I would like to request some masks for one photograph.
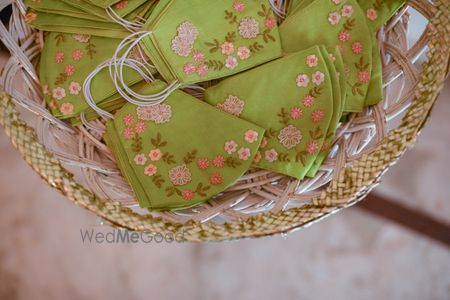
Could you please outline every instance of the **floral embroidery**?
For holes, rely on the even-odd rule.
[[[185,74],[190,75],[196,72],[197,71],[195,66],[191,63],[187,63],[183,66],[183,70]]]
[[[57,87],[53,89],[52,94],[53,98],[54,98],[58,100],[60,100],[64,98],[65,96],[66,98],[66,93],[64,88],[60,87]]]
[[[162,124],[170,122],[170,121],[172,114],[171,106],[166,104],[158,104],[153,106],[145,107],[138,107],[137,110],[137,114],[139,119],[146,121],[152,121],[156,123],[157,124]]]
[[[308,94],[304,96],[303,101],[303,105],[306,107],[310,107],[314,105],[314,97],[312,95]]]
[[[300,143],[302,139],[302,135],[300,131],[294,126],[293,125],[289,125],[281,130],[278,136],[278,138],[280,142],[285,148],[290,149],[294,148],[296,146]]]
[[[338,24],[341,18],[341,15],[339,13],[335,12],[331,13],[330,13],[328,17],[328,20],[330,24],[334,25]]]
[[[123,9],[127,7],[128,5],[128,0],[123,0],[119,2],[114,6],[118,9]]]
[[[74,107],[73,104],[69,103],[63,103],[60,108],[61,113],[66,116],[69,115],[71,115],[73,112]]]
[[[162,157],[163,155],[160,149],[152,149],[149,153],[148,155],[151,161],[159,161]]]
[[[134,117],[130,114],[128,114],[124,116],[123,119],[123,123],[127,126],[129,126],[133,124],[134,122]]]
[[[307,151],[309,155],[313,155],[316,154],[319,148],[318,144],[316,142],[312,141],[307,144],[306,151]]]
[[[341,31],[338,35],[338,39],[342,42],[347,42],[351,37],[350,33],[348,31],[345,30]]]
[[[353,14],[353,7],[350,5],[344,5],[341,12],[343,17],[351,17]]]
[[[135,135],[134,130],[133,128],[125,128],[123,131],[123,137],[127,140],[132,140]]]
[[[64,53],[59,51],[55,53],[55,55],[54,59],[57,64],[59,64],[63,62],[65,57]]]
[[[318,86],[319,85],[323,83],[325,77],[324,73],[320,72],[321,71],[316,71],[312,76],[312,82],[316,85]]]
[[[197,73],[200,77],[204,77],[208,75],[209,69],[209,68],[206,64],[203,64],[199,65],[197,69]]]
[[[209,165],[209,159],[207,158],[202,158],[197,160],[197,164],[199,168],[199,169],[204,170],[208,169]]]
[[[75,67],[74,66],[69,64],[70,65],[66,65],[64,69],[64,71],[65,75],[70,76],[74,75],[75,71]]]
[[[267,160],[269,162],[274,162],[278,160],[278,152],[274,149],[272,149],[265,152],[265,160]]]
[[[232,154],[237,151],[237,147],[238,147],[237,143],[234,141],[229,141],[225,143],[224,149],[227,153],[231,155]]]
[[[304,74],[301,74],[297,76],[296,81],[298,87],[307,87],[309,83],[309,80],[308,75]]]
[[[253,161],[256,163],[260,162],[262,157],[261,152],[259,151],[257,151]]]
[[[238,0],[233,3],[233,9],[237,12],[243,12],[245,9],[245,5],[242,1]]]
[[[359,81],[364,84],[367,84],[370,80],[370,73],[367,71],[361,71],[360,73],[359,71],[358,77]]]
[[[358,54],[362,53],[363,49],[363,46],[361,42],[354,42],[352,45],[352,51],[354,54]]]
[[[268,139],[265,137],[264,137],[261,142],[260,148],[262,149],[266,147],[268,143]]]
[[[307,56],[306,61],[306,63],[310,68],[315,67],[318,65],[318,59],[316,55],[312,54],[312,55]]]
[[[334,4],[335,3],[337,5],[339,5],[340,4],[342,0],[332,0]]]
[[[236,96],[233,95],[229,95],[223,103],[220,103],[216,105],[217,108],[223,111],[238,117],[240,116],[244,108],[245,102],[240,99]]]
[[[146,131],[147,125],[141,120],[140,120],[136,123],[135,127],[135,131],[138,133],[142,133]]]
[[[172,45],[171,49],[179,56],[188,57],[193,50],[193,46],[199,34],[198,30],[194,24],[190,22],[186,21],[179,25],[177,29],[177,34],[172,41]]]
[[[154,164],[149,164],[146,168],[145,166],[144,173],[145,175],[151,177],[157,174],[158,170],[157,166],[153,165]]]
[[[292,108],[290,114],[292,119],[294,120],[298,120],[303,116],[303,112],[301,108],[297,107],[293,107],[295,108]]]
[[[32,12],[28,12],[25,16],[24,18],[25,22],[29,24],[30,23],[36,20],[37,16],[36,13]]]
[[[277,24],[277,22],[275,18],[273,17],[267,17],[265,20],[264,24],[267,29],[271,29],[275,27]]]
[[[325,113],[321,110],[316,110],[312,112],[311,115],[312,120],[314,123],[318,123],[322,121],[325,116]]]
[[[210,177],[210,183],[213,185],[219,185],[221,184],[223,180],[222,181],[222,176],[218,173],[213,173]]]
[[[183,190],[182,193],[182,197],[183,199],[188,201],[193,199],[195,194],[192,190]]]
[[[241,148],[238,152],[239,159],[246,161],[250,158],[251,154],[251,152],[249,148]]]
[[[220,168],[224,167],[225,163],[225,158],[221,155],[219,155],[215,157],[213,161],[213,166],[219,168]]]
[[[228,56],[231,55],[234,51],[234,47],[233,43],[229,42],[225,42],[221,45],[222,53],[223,54]]]
[[[245,60],[249,58],[251,53],[250,49],[248,47],[242,46],[243,47],[239,47],[237,53],[238,57],[242,60]]]
[[[366,14],[368,19],[372,21],[374,21],[378,18],[378,14],[376,10],[372,8],[368,9]]]
[[[79,42],[84,43],[88,43],[91,37],[90,35],[79,34],[75,34],[71,36],[73,37],[73,38]]]
[[[225,63],[225,67],[229,69],[235,69],[233,68],[237,67],[238,63],[236,58],[232,56],[230,56],[226,59]]]
[[[137,154],[134,159],[135,164],[138,165],[142,166],[146,164],[147,160],[147,159],[144,154]]]
[[[240,21],[239,26],[239,34],[245,39],[253,39],[257,37],[260,32],[260,26],[258,22],[258,21],[251,17],[245,17]]]
[[[81,86],[80,83],[76,82],[71,82],[69,86],[69,90],[70,94],[74,95],[78,95],[79,94],[81,90]]]
[[[197,50],[193,52],[192,56],[194,60],[194,61],[199,62],[200,62],[204,61],[205,57],[204,53],[202,51],[198,50]]]
[[[82,50],[79,49],[75,49],[72,53],[72,59],[75,61],[80,61],[84,54]]]
[[[187,184],[192,181],[192,176],[190,171],[186,164],[184,164],[179,166],[175,167],[170,170],[169,171],[169,178],[172,183],[176,186],[182,186]]]
[[[245,132],[244,137],[245,141],[251,144],[257,141],[258,139],[258,133],[256,131],[252,130],[249,130]]]

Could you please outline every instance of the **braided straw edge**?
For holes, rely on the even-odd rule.
[[[114,226],[125,229],[165,234],[182,234],[186,241],[220,241],[288,233],[309,225],[342,209],[353,205],[364,198],[378,183],[382,174],[402,156],[404,152],[415,144],[417,134],[428,119],[449,69],[450,37],[450,4],[448,0],[435,1],[435,10],[430,21],[428,33],[430,39],[428,56],[429,60],[424,64],[420,81],[416,88],[415,97],[400,126],[394,130],[370,153],[365,155],[341,172],[338,180],[332,182],[311,204],[276,213],[262,213],[246,220],[222,224],[217,224],[212,222],[200,223],[191,220],[183,224],[176,224],[148,215],[144,216],[134,213],[131,209],[124,207],[119,203],[100,199],[76,182],[72,174],[63,168],[60,163],[44,146],[37,142],[35,130],[20,119],[11,97],[4,93],[0,93],[0,123],[16,148],[28,164],[51,186],[75,203],[95,213]]]

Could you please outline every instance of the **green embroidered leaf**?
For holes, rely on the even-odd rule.
[[[225,41],[232,43],[234,43],[234,42],[236,38],[236,33],[234,32],[228,32],[225,38]]]
[[[214,53],[217,52],[220,48],[220,42],[216,39],[214,39],[213,42],[205,42],[205,45],[210,48],[210,53]]]
[[[142,138],[136,133],[133,139],[132,148],[132,149],[135,153],[139,153],[143,150],[142,143]]]
[[[176,163],[174,156],[167,152],[165,152],[162,157],[163,161],[170,165]]]
[[[60,44],[61,43],[66,41],[65,36],[63,33],[58,33],[55,37],[56,45],[59,46]]]
[[[322,94],[322,88],[320,87],[315,87],[309,91],[309,95],[313,97],[314,98],[316,98]]]
[[[222,70],[224,67],[224,63],[218,60],[209,60],[204,63],[208,66],[208,68],[214,69],[212,70],[218,71]]]
[[[160,174],[159,174],[152,176],[152,180],[153,184],[155,184],[156,187],[161,188],[163,183],[165,182],[165,181]]]
[[[264,49],[264,46],[258,43],[259,42],[254,42],[253,44],[249,46],[249,50],[253,53],[258,52],[263,49]]]
[[[199,196],[204,197],[208,194],[204,193],[210,189],[210,186],[202,186],[204,185],[200,182],[197,186],[196,190],[195,191]]]
[[[225,162],[228,167],[230,167],[235,168],[243,164],[239,161],[239,160],[232,157],[228,157]]]
[[[55,81],[55,85],[60,85],[67,81],[68,77],[64,72],[62,73],[61,73],[57,76]]]
[[[95,49],[97,47],[89,41],[85,48],[86,52],[91,59],[93,59],[93,56],[97,53]]]
[[[344,26],[343,26],[345,30],[351,31],[355,25],[356,21],[354,18],[352,18],[348,19],[345,23]]]
[[[291,160],[289,158],[289,154],[287,153],[279,153],[278,160],[281,162],[290,162]]]
[[[308,153],[305,151],[300,151],[302,152],[298,152],[296,156],[296,162],[301,162],[303,166],[306,166],[305,155],[306,157]]]
[[[227,10],[225,12],[225,20],[226,20],[230,23],[228,24],[238,23],[237,21],[237,17],[234,13]]]
[[[286,126],[290,125],[289,124],[289,119],[290,121],[289,114],[290,113],[286,112],[285,108],[282,108],[280,112],[277,116],[280,118],[280,123]]]
[[[385,1],[381,0],[376,0],[373,6],[375,8],[373,9],[380,10],[381,10],[383,6],[383,2]]]
[[[323,138],[323,134],[321,129],[319,128],[321,127],[316,127],[316,129],[314,131],[310,130],[309,135],[310,133],[310,137],[314,140],[318,140]]]
[[[196,150],[194,150],[188,153],[187,154],[183,159],[184,163],[187,164],[191,164],[196,158],[198,151]]]
[[[156,148],[161,148],[166,146],[167,144],[167,142],[162,140],[161,134],[159,133],[157,133],[157,135],[155,139],[152,138],[151,140],[151,144]]]
[[[275,138],[278,134],[276,130],[272,128],[268,128],[270,129],[266,130],[265,135],[267,138]]]

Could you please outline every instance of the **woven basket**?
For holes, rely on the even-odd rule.
[[[427,119],[439,93],[449,69],[450,19],[450,2],[446,0],[430,2],[423,0],[412,0],[377,34],[382,53],[385,97],[383,102],[355,116],[347,123],[339,127],[333,150],[315,178],[300,181],[268,171],[251,170],[232,187],[208,202],[191,209],[175,212],[149,213],[139,209],[129,186],[120,174],[109,150],[103,143],[100,136],[88,126],[82,127],[72,127],[54,118],[46,109],[40,89],[36,68],[43,42],[42,33],[30,29],[22,19],[23,8],[12,0],[0,0],[0,10],[13,2],[13,14],[8,27],[0,25],[0,38],[11,54],[1,74],[0,83],[5,93],[0,94],[0,122],[15,147],[34,170],[50,185],[75,203],[95,213],[114,226],[131,230],[165,234],[182,234],[186,241],[201,241],[224,240],[282,234],[301,228],[354,204],[363,198],[376,186],[384,172],[399,159],[404,152],[414,144],[419,131]],[[407,33],[410,14],[414,9],[428,21],[424,34],[412,45],[408,45]],[[21,119],[15,105],[22,110],[32,112],[33,128]],[[275,3],[281,11],[287,1],[280,1]],[[102,126],[101,121],[96,121],[95,126]]]

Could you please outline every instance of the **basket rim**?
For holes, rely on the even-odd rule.
[[[158,217],[140,215],[125,207],[119,203],[101,199],[76,182],[71,173],[65,169],[57,159],[41,144],[37,140],[35,130],[20,119],[19,112],[15,109],[14,100],[5,93],[0,94],[0,123],[16,148],[31,167],[52,187],[77,204],[95,213],[106,221],[117,227],[130,230],[177,234],[182,232],[185,241],[218,241],[283,234],[308,226],[340,210],[353,205],[364,198],[378,183],[383,173],[402,156],[404,152],[415,144],[417,135],[427,120],[441,90],[450,66],[449,42],[450,38],[450,4],[445,0],[435,1],[427,33],[430,37],[428,56],[429,60],[424,63],[419,82],[415,89],[414,99],[399,127],[389,132],[386,138],[369,153],[354,161],[352,167],[344,168],[336,181],[332,181],[327,189],[309,205],[289,209],[278,213],[264,212],[241,221],[218,224],[210,221],[203,223],[192,220],[182,224],[171,222]],[[418,5],[415,0],[411,0],[409,3]]]

